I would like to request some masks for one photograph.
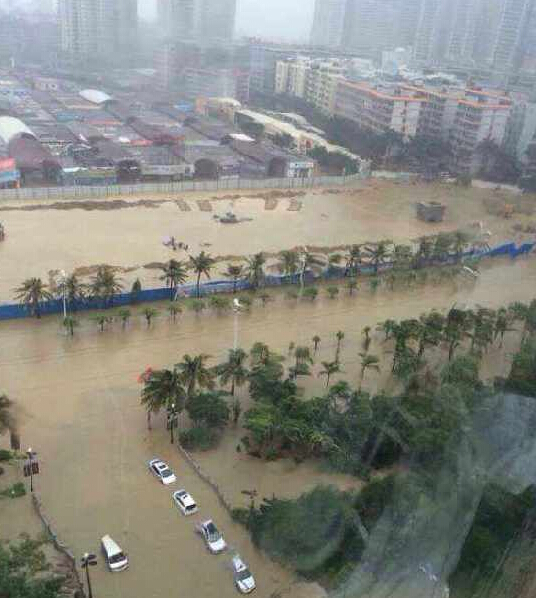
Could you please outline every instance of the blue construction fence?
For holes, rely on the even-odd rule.
[[[146,302],[163,301],[172,301],[175,297],[182,298],[191,298],[196,296],[196,284],[187,284],[179,287],[173,294],[169,288],[160,288],[143,290],[137,293],[128,292],[115,295],[112,301],[105,303],[99,298],[90,298],[69,303],[68,308],[69,312],[77,311],[100,310],[114,308]],[[472,250],[464,253],[462,257],[466,259],[473,258],[508,256],[514,259],[519,256],[528,254],[535,248],[536,242],[530,242],[524,243],[519,246],[513,242],[503,244],[487,250]],[[204,283],[200,285],[200,294],[204,297],[217,293],[231,293],[235,289],[241,292],[251,289],[251,284],[245,280],[240,280],[235,284],[228,280],[219,280]],[[304,282],[308,284],[321,280],[340,279],[346,275],[346,269],[330,265],[329,270],[317,276],[312,271],[307,271],[304,276]],[[0,320],[15,319],[27,317],[31,315],[27,307],[21,304],[0,304]],[[300,283],[301,277],[298,273],[294,275],[268,275],[262,280],[265,286],[274,287]],[[40,310],[42,315],[63,314],[63,299],[55,299],[41,303]],[[373,267],[360,267],[360,272],[364,274],[371,274],[375,271]],[[455,263],[455,259],[451,256],[443,261],[443,264]],[[380,271],[384,271],[392,267],[392,263],[380,266]]]

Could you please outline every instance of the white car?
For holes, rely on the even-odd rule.
[[[248,594],[256,589],[255,579],[244,562],[239,555],[235,555],[232,560],[234,579],[235,584],[238,590],[243,594]]]
[[[159,459],[155,458],[150,461],[148,465],[150,470],[164,485],[168,485],[176,482],[176,477],[172,471],[166,463]]]
[[[175,503],[179,509],[185,516],[193,514],[197,512],[197,506],[192,496],[183,489],[173,492],[172,498]]]
[[[217,528],[212,520],[207,520],[197,525],[197,530],[202,536],[209,550],[213,554],[217,554],[226,551],[227,545],[222,535]]]

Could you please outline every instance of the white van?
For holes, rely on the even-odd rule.
[[[128,568],[128,559],[119,546],[108,534],[101,538],[101,546],[108,566],[111,572],[116,572],[122,571]]]

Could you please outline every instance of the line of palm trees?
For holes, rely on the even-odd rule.
[[[388,264],[398,271],[407,272],[447,261],[459,262],[469,245],[469,238],[465,233],[458,231],[453,233],[442,233],[433,236],[421,237],[415,245],[396,244],[389,240],[350,246],[345,253],[336,253],[328,256],[307,251],[287,250],[279,253],[280,261],[275,265],[280,273],[290,277],[304,275],[307,271],[332,272],[335,267],[342,268],[344,276],[354,278],[361,274],[364,267],[371,268],[375,275]],[[65,278],[54,290],[38,278],[28,278],[15,291],[15,299],[27,306],[29,312],[37,318],[41,317],[43,303],[52,299],[65,297],[67,303],[73,310],[79,302],[89,299],[99,299],[105,307],[112,307],[114,296],[123,291],[123,284],[112,267],[104,265],[99,267],[88,283],[82,283],[75,273]],[[169,289],[171,298],[175,299],[178,287],[186,282],[190,271],[195,275],[195,296],[201,298],[201,278],[210,279],[217,260],[203,250],[199,255],[189,257],[188,261],[171,260],[161,266],[162,274],[160,278]],[[258,290],[265,283],[267,256],[262,251],[247,258],[244,264],[229,263],[224,273],[225,277],[232,281],[234,294],[242,281],[247,281],[252,290]],[[132,288],[133,298],[141,291],[141,283],[137,279]],[[331,297],[338,295],[335,287],[331,287]],[[354,280],[351,292],[358,286]]]

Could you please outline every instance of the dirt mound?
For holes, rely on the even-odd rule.
[[[63,211],[79,209],[87,211],[106,211],[142,207],[154,209],[167,202],[167,200],[140,200],[128,202],[124,200],[112,200],[100,201],[83,200],[79,201],[65,201],[48,204],[36,204],[13,207],[8,206],[0,207],[0,211],[28,211],[51,210],[59,210]]]

